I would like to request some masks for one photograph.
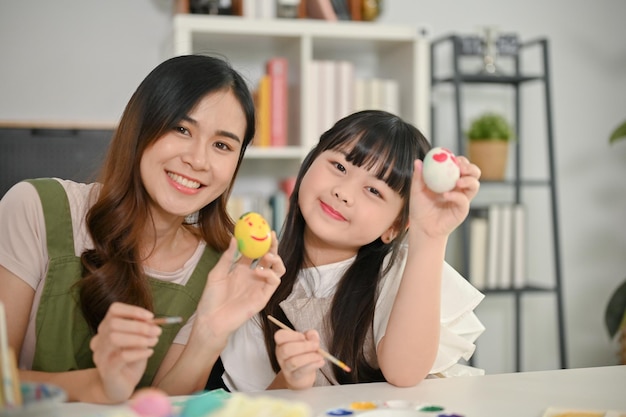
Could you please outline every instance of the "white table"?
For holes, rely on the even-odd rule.
[[[371,401],[406,400],[413,402],[445,406],[445,413],[455,412],[466,417],[541,417],[548,407],[599,410],[618,410],[626,412],[626,366],[617,366],[515,373],[441,379],[428,379],[411,388],[397,388],[385,383],[362,384],[314,388],[302,391],[277,390],[252,393],[248,395],[268,395],[279,398],[305,402],[312,406],[314,417],[329,409],[349,406],[352,402]],[[62,417],[102,416],[115,408],[79,403],[63,404]]]

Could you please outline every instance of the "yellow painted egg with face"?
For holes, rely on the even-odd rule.
[[[239,252],[243,255],[251,259],[257,259],[264,255],[269,251],[271,244],[271,230],[267,221],[259,214],[255,212],[247,212],[239,218],[235,225],[234,235],[237,240]]]

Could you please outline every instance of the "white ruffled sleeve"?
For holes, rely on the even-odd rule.
[[[466,366],[456,372],[453,367],[462,359],[469,360],[475,350],[475,341],[485,329],[483,325],[473,311],[483,299],[484,295],[475,288],[453,268],[445,262],[442,277],[441,300],[441,315],[440,340],[438,353],[430,373],[440,373],[446,376],[454,376],[460,373],[465,374],[469,371]],[[476,373],[483,374],[482,370],[477,370]]]
[[[476,347],[474,343],[485,329],[483,325],[473,311],[483,299],[484,295],[475,288],[453,268],[448,264],[444,262],[441,291],[440,339],[437,356],[430,373],[440,376],[480,375],[485,373],[480,369],[462,365],[458,363],[461,359],[468,360],[474,352]],[[377,345],[384,335],[395,297],[399,287],[406,260],[406,251],[404,259],[399,259],[392,269],[388,273],[382,284],[374,318],[374,336]]]

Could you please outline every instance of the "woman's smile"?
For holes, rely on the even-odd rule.
[[[191,195],[197,194],[202,186],[200,182],[187,178],[175,173],[167,171],[168,180],[175,188],[183,193]]]

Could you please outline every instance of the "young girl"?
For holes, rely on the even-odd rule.
[[[156,386],[171,394],[189,394],[204,388],[207,378],[230,333],[263,308],[285,269],[274,248],[259,261],[264,268],[250,269],[250,261],[240,262],[230,271],[237,242],[232,238],[233,223],[226,211],[227,200],[246,148],[255,133],[254,103],[244,79],[225,61],[214,57],[189,55],[172,58],[157,66],[141,83],[129,101],[111,143],[99,183],[82,184],[61,179],[42,179],[19,183],[9,190],[0,202],[0,301],[6,306],[9,344],[19,357],[21,380],[43,381],[62,386],[71,401],[111,403],[127,400],[137,386]],[[180,316],[184,322],[160,327],[152,319],[156,316]],[[191,225],[187,220],[197,212],[197,220]]]
[[[320,385],[385,381],[398,386],[412,386],[430,374],[455,375],[462,371],[457,364],[460,358],[468,359],[475,349],[473,342],[484,329],[472,311],[484,297],[443,260],[449,235],[467,217],[470,202],[478,191],[480,170],[463,157],[458,157],[461,174],[454,190],[439,195],[427,189],[422,179],[422,160],[431,146],[418,130],[398,117],[382,111],[361,111],[342,119],[323,135],[304,161],[297,178],[279,248],[287,270],[277,290],[261,313],[234,333],[222,355],[225,370],[224,381],[230,389],[246,391],[274,388],[300,389]],[[318,348],[324,349],[348,365],[353,371],[346,372],[326,361],[318,352]],[[267,319],[268,314],[299,331],[281,330]]]

